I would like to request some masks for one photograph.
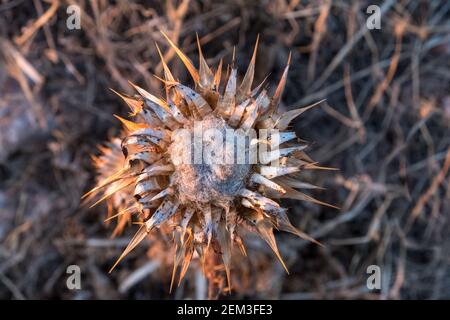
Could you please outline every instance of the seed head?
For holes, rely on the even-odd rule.
[[[275,200],[289,198],[325,204],[297,190],[302,187],[298,174],[301,170],[319,168],[304,152],[306,145],[301,143],[294,132],[288,130],[290,122],[312,106],[283,113],[277,111],[286,82],[290,57],[272,98],[262,84],[253,88],[257,42],[252,58],[242,81],[238,86],[237,69],[231,65],[225,82],[222,86],[222,62],[215,71],[208,66],[199,46],[199,69],[164,35],[184,64],[194,81],[194,89],[176,81],[161,55],[164,71],[165,99],[156,96],[133,84],[139,96],[131,97],[119,94],[132,110],[132,121],[117,117],[126,128],[119,146],[124,157],[116,161],[103,150],[104,154],[95,160],[100,176],[97,186],[85,196],[91,197],[102,193],[101,200],[120,196],[120,206],[114,205],[115,209],[128,214],[136,214],[142,225],[116,263],[113,268],[149,234],[156,232],[172,232],[175,251],[172,284],[179,268],[179,282],[183,278],[193,257],[198,257],[205,274],[214,274],[209,283],[219,283],[220,278],[226,276],[227,290],[231,290],[231,272],[233,256],[246,253],[244,240],[248,234],[256,234],[268,244],[287,271],[278,249],[273,232],[274,228],[291,233],[310,241],[317,242],[293,226],[288,218],[287,211]],[[257,161],[249,160],[257,149]],[[221,276],[213,271],[221,268],[225,271]],[[112,147],[117,152],[119,144],[116,140]],[[101,170],[110,172],[115,171],[106,177]],[[119,219],[120,230],[125,224]],[[107,164],[110,159],[114,165]]]

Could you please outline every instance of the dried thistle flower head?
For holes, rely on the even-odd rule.
[[[246,233],[256,234],[268,244],[287,271],[277,246],[273,232],[273,228],[292,233],[311,242],[318,242],[293,226],[289,220],[286,209],[273,199],[289,198],[324,204],[297,190],[305,185],[298,181],[298,173],[305,168],[320,168],[303,152],[307,145],[299,143],[296,133],[288,130],[289,122],[313,106],[290,111],[280,114],[277,109],[285,86],[290,58],[272,97],[268,96],[263,84],[253,88],[257,42],[250,63],[241,83],[237,83],[237,70],[233,65],[229,67],[226,83],[221,86],[222,61],[215,72],[209,68],[199,46],[199,69],[164,35],[169,43],[183,62],[196,84],[193,89],[176,81],[161,55],[164,71],[166,99],[156,97],[138,86],[133,85],[140,95],[133,97],[118,94],[131,108],[133,121],[117,117],[124,125],[126,132],[121,142],[121,149],[125,158],[117,161],[118,168],[113,174],[100,180],[95,188],[84,196],[90,197],[102,191],[103,196],[96,203],[119,194],[128,195],[130,201],[121,199],[128,207],[119,206],[120,214],[137,214],[141,221],[141,226],[113,268],[149,234],[156,229],[173,232],[175,253],[171,288],[180,265],[179,280],[183,278],[193,257],[198,256],[205,274],[215,274],[209,278],[211,282],[221,282],[217,279],[226,275],[228,290],[232,289],[230,271],[234,257],[240,253],[246,255],[244,240]],[[99,170],[106,164],[104,155],[95,162]],[[226,271],[221,277],[212,271],[221,267]]]
[[[105,222],[109,223],[112,219],[117,218],[117,223],[112,235],[114,237],[122,233],[125,226],[131,224],[132,220],[132,216],[129,208],[133,207],[135,200],[133,197],[133,186],[129,185],[128,187],[122,188],[120,179],[107,185],[101,190],[103,196],[96,202],[100,202],[107,199],[108,214]],[[121,139],[116,137],[107,142],[104,146],[99,146],[100,155],[91,157],[97,172],[97,183],[100,184],[111,175],[121,170],[126,165],[126,160],[121,149]],[[87,200],[90,200],[98,194],[93,192]]]

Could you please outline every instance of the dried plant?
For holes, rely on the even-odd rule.
[[[221,91],[222,61],[214,72],[206,63],[199,44],[199,70],[168,37],[164,35],[172,48],[183,62],[195,82],[195,90],[176,81],[160,53],[164,74],[166,99],[158,98],[136,85],[132,84],[139,94],[134,97],[118,94],[131,107],[133,122],[116,116],[124,124],[125,132],[120,145],[117,139],[101,150],[103,154],[94,161],[100,176],[97,186],[85,195],[88,199],[101,195],[94,205],[109,198],[109,218],[118,217],[118,224],[114,232],[119,233],[135,213],[140,219],[140,228],[117,261],[113,268],[153,230],[158,229],[165,234],[173,232],[175,250],[171,288],[179,268],[179,282],[184,278],[193,257],[198,256],[203,271],[210,281],[210,292],[215,288],[224,291],[231,290],[231,270],[234,266],[234,255],[247,255],[244,240],[248,234],[256,234],[268,244],[286,270],[288,270],[279,252],[273,233],[274,229],[285,231],[312,242],[318,242],[292,225],[285,209],[273,199],[288,198],[328,205],[297,190],[309,185],[299,181],[299,172],[303,169],[322,169],[304,151],[307,145],[299,140],[295,132],[287,130],[291,121],[317,104],[283,113],[278,112],[278,108],[286,82],[290,57],[273,96],[269,97],[263,83],[252,89],[258,40],[249,65],[241,83],[237,84],[237,70],[232,63],[227,70],[226,83]],[[271,149],[255,163],[196,163],[178,161],[190,157],[196,141],[191,139],[198,124],[204,139],[200,142],[204,148],[224,141],[215,141],[213,136],[206,137],[205,133],[211,128],[223,133],[234,128],[237,136],[245,136],[251,129],[266,129],[271,133],[267,136],[259,134],[246,145],[244,153],[248,154],[253,145],[266,146]],[[216,157],[223,159],[229,156],[229,149],[219,147]],[[120,211],[113,216],[112,209]],[[237,155],[232,153],[233,161]]]
[[[123,230],[126,225],[131,223],[131,213],[126,209],[133,205],[134,201],[133,194],[133,189],[131,185],[118,191],[115,191],[120,182],[115,182],[108,185],[103,191],[106,194],[113,194],[107,201],[108,211],[108,215],[106,221],[108,223],[113,219],[117,217],[117,225],[114,230],[112,235],[115,236],[119,235]],[[97,182],[100,184],[112,174],[121,170],[125,165],[126,160],[121,149],[121,138],[113,138],[104,145],[98,147],[101,153],[100,156],[93,156],[93,162],[97,172]],[[112,214],[115,212],[119,212],[114,215]]]

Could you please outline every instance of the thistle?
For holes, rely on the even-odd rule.
[[[117,224],[112,234],[113,237],[121,234],[125,226],[131,224],[132,220],[131,213],[128,208],[132,207],[134,203],[133,192],[133,188],[131,185],[126,188],[120,188],[120,180],[107,185],[101,190],[105,198],[100,198],[99,202],[107,198],[107,218],[104,222],[109,222],[115,218],[117,218]],[[91,157],[97,172],[97,183],[100,184],[112,174],[117,172],[125,166],[126,160],[121,149],[121,139],[116,137],[107,142],[104,146],[99,146],[100,155]],[[98,194],[93,192],[87,200],[90,200]]]
[[[173,234],[175,252],[171,286],[179,269],[179,283],[185,275],[193,257],[198,257],[204,273],[215,273],[209,280],[220,278],[213,270],[224,270],[222,277],[226,276],[227,290],[231,290],[231,273],[233,256],[240,254],[246,255],[245,237],[249,234],[256,234],[268,244],[287,272],[287,268],[279,252],[274,235],[274,229],[289,232],[307,241],[318,242],[293,226],[289,220],[286,209],[280,206],[276,199],[288,198],[328,205],[296,190],[311,186],[299,180],[299,172],[305,169],[321,169],[305,152],[307,145],[300,142],[295,132],[287,130],[291,121],[317,104],[283,113],[277,112],[286,82],[290,57],[272,97],[268,93],[263,83],[253,88],[258,39],[251,60],[242,81],[238,86],[237,71],[233,63],[224,77],[226,81],[222,84],[222,60],[215,71],[209,68],[199,45],[199,69],[195,66],[167,36],[163,34],[189,72],[194,82],[194,89],[176,81],[159,50],[164,71],[165,99],[155,96],[136,85],[132,84],[139,95],[129,96],[117,93],[131,109],[132,121],[116,116],[123,124],[125,131],[120,147],[124,157],[117,161],[118,168],[107,177],[102,174],[97,186],[84,196],[91,197],[98,194],[103,195],[94,205],[106,199],[110,202],[119,195],[120,206],[111,205],[120,212],[109,217],[119,217],[117,234],[133,214],[138,216],[140,227],[111,270],[147,236],[156,229]],[[230,131],[234,131],[233,142],[241,138],[245,141],[244,148],[237,152],[233,143],[231,149],[223,148],[224,137]],[[191,154],[198,148],[212,150],[213,157],[223,161],[196,161]],[[258,154],[258,162],[236,162],[236,158],[242,155],[248,157],[254,147],[268,148],[267,152]],[[101,171],[106,159],[112,160],[106,149],[102,151],[104,155],[96,159],[96,167]],[[204,139],[196,140],[196,131]],[[211,130],[219,135],[207,135]],[[248,138],[250,130],[256,134]],[[225,157],[232,161],[225,162]]]

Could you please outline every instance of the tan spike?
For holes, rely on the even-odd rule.
[[[264,84],[267,80],[268,78],[268,74],[259,85],[252,90],[250,96],[253,97],[258,93]]]
[[[272,179],[276,177],[294,173],[300,171],[300,167],[287,167],[267,166],[260,166],[260,173],[264,176],[270,179]]]
[[[226,227],[225,222],[221,222],[218,227],[217,238],[218,241],[222,252],[222,258],[226,273],[228,287],[230,291],[228,292],[231,292],[231,274],[230,270],[231,262],[231,237],[230,237]]]
[[[163,67],[164,72],[164,76],[166,81],[175,82],[175,79],[172,74],[169,68],[166,63],[163,55],[159,47],[155,41],[155,44],[159,55],[160,57],[161,63]],[[170,95],[170,86],[169,86],[165,84],[166,98],[169,99]]]
[[[333,208],[339,210],[340,208],[336,206],[323,202],[303,193],[292,188],[285,184],[278,182],[286,189],[286,193],[282,195],[282,198],[296,199],[297,200],[310,202],[321,205]]]
[[[170,110],[169,109],[167,102],[153,95],[147,91],[140,87],[130,81],[128,81],[130,85],[132,85],[144,99],[148,100],[161,107],[166,111]]]
[[[175,82],[175,79],[172,74],[164,59],[164,57],[161,51],[160,50],[159,46],[155,43],[158,53],[160,57],[164,72],[165,76],[165,80],[173,82]]]
[[[231,68],[233,69],[235,68],[236,54],[236,48],[237,47],[233,46],[232,59],[231,64]]]
[[[110,184],[122,179],[125,178],[124,173],[129,173],[131,169],[128,167],[124,167],[124,168],[115,173],[99,183],[98,185],[83,195],[81,198],[82,199],[88,198],[91,195]]]
[[[165,197],[169,195],[173,194],[173,188],[169,187],[168,187],[154,196],[148,201],[151,202],[152,202]]]
[[[204,58],[201,47],[200,41],[197,32],[196,35],[198,48],[199,60],[199,85],[203,88],[207,89],[211,89],[214,80],[214,76],[205,59]]]
[[[258,107],[256,103],[251,105],[247,108],[247,109],[242,121],[241,120],[240,128],[246,131],[252,128],[257,118],[258,114]]]
[[[116,237],[122,233],[124,229],[127,224],[131,224],[131,213],[125,213],[124,215],[120,216],[117,220],[117,224],[113,231],[111,235],[111,238],[115,238]]]
[[[284,183],[290,186],[290,187],[302,189],[312,189],[325,190],[325,188],[321,187],[308,183],[300,181],[296,178],[286,177],[279,177],[281,178],[276,178],[275,182],[279,180],[282,183]]]
[[[280,116],[276,122],[276,127],[280,130],[286,130],[289,125],[291,121],[306,111],[318,105],[327,99],[324,99],[317,102],[306,107],[301,108],[289,111]]]
[[[306,233],[294,227],[290,224],[291,225],[281,226],[280,226],[279,230],[289,232],[296,235],[302,239],[316,244],[322,247],[324,247],[324,245],[320,242],[312,237]]]
[[[121,260],[127,256],[141,241],[147,236],[148,232],[144,225],[141,225],[141,226],[128,245],[121,255],[109,271],[109,273],[111,273]]]
[[[220,84],[222,73],[223,58],[222,60],[221,58],[215,74],[214,77],[214,89],[217,91],[219,91]]]
[[[266,186],[267,187],[277,191],[283,194],[284,193],[287,191],[282,187],[276,183],[268,179],[262,175],[257,173],[253,173],[251,177],[251,181],[254,183]]]
[[[287,75],[289,70],[291,59],[291,53],[289,53],[288,60],[285,68],[282,75],[271,102],[268,112],[270,114],[277,110],[278,107],[281,100],[282,96],[286,83],[287,79]]]
[[[185,211],[182,218],[180,225],[181,229],[182,229],[181,234],[181,240],[182,244],[184,242],[184,238],[186,233],[187,227],[191,219],[195,212],[194,208],[188,207]]]
[[[153,110],[161,121],[168,127],[172,130],[177,129],[180,125],[174,118],[169,107],[167,103],[161,99],[151,94],[145,90],[136,85],[129,81],[129,82],[139,93],[145,100],[147,106]]]
[[[215,112],[216,113],[226,118],[230,117],[234,107],[235,101],[236,88],[237,74],[237,69],[232,69],[226,85],[225,91],[223,95],[219,99]]]
[[[133,210],[139,208],[139,205],[137,204],[132,205],[132,206],[122,210],[117,213],[113,215],[112,215],[104,220],[104,222],[107,222],[111,220],[124,214],[128,213]]]
[[[313,162],[315,163],[310,163],[305,165],[304,169],[322,170],[335,171],[341,170],[338,168],[331,167],[317,166],[317,162]]]
[[[194,247],[192,243],[191,237],[190,235],[188,239],[183,245],[187,246],[186,247],[186,251],[185,255],[183,259],[182,267],[181,268],[179,277],[178,286],[180,286],[181,282],[183,279],[188,269],[190,263],[193,256],[194,251]]]
[[[134,116],[141,112],[143,108],[143,101],[141,100],[135,99],[119,93],[113,89],[111,87],[110,90],[123,99],[125,103],[129,106],[132,112],[131,115]]]
[[[175,119],[177,121],[184,124],[185,122],[186,124],[188,120],[187,119],[183,114],[176,104],[175,104],[171,102],[169,104],[168,102],[168,107],[172,115]]]
[[[208,251],[207,248],[205,249],[201,246],[196,246],[196,250],[200,258],[201,263],[201,267],[203,274],[206,274],[206,259]]]
[[[296,158],[307,162],[312,163],[315,161],[304,152],[302,151],[295,154],[295,156]]]
[[[258,96],[256,99],[256,103],[258,107],[260,114],[262,114],[267,111],[267,109],[270,104],[270,100],[268,96],[267,95],[267,91],[265,90],[263,90]]]
[[[301,146],[297,146],[286,148],[276,149],[272,151],[264,153],[262,153],[259,159],[262,164],[267,164],[278,159],[282,157],[286,157],[298,151],[304,150],[307,146],[305,145],[299,145]]]
[[[119,116],[114,114],[113,116],[119,120],[124,126],[128,131],[133,132],[141,129],[148,128],[148,126],[147,125],[142,123],[138,123],[131,121],[125,119]]]
[[[151,178],[144,181],[141,181],[137,182],[134,191],[134,195],[143,198],[147,193],[152,192],[158,191],[164,188],[158,181],[156,178]]]
[[[257,210],[261,210],[266,213],[277,212],[281,209],[278,203],[256,192],[244,189],[241,193],[242,196],[248,199],[251,203]]]
[[[167,80],[157,76],[158,75],[153,75],[154,77],[166,85],[170,88],[176,85],[177,84],[179,84],[179,81],[176,80],[172,81]]]
[[[233,127],[236,127],[240,121],[247,107],[248,109],[249,107],[250,99],[246,99],[234,108],[230,117],[228,124]]]
[[[234,243],[236,243],[237,244],[242,255],[245,257],[247,256],[247,252],[246,251],[245,246],[242,239],[239,235],[235,235],[235,237],[233,239]]]
[[[170,39],[163,31],[160,31],[162,34],[166,39],[170,45],[175,51],[186,67],[191,75],[196,85],[199,81],[199,75],[197,70],[194,66],[191,61]]]
[[[145,221],[145,223],[147,230],[151,230],[156,227],[159,227],[161,223],[162,223],[166,221],[175,214],[179,206],[178,202],[173,203],[172,201],[166,198],[161,204],[158,208],[153,214],[149,220]]]
[[[154,127],[164,127],[164,126],[163,122],[159,119],[155,113],[146,106],[144,105],[143,111],[139,114],[149,126]]]
[[[288,275],[290,273],[289,272],[279,252],[273,232],[273,229],[270,224],[265,221],[260,221],[260,222],[256,224],[257,232],[258,230],[258,235],[268,244],[279,260]]]
[[[256,54],[259,41],[259,34],[258,34],[255,45],[253,54],[250,62],[241,84],[239,88],[237,98],[238,96],[238,101],[242,101],[242,100],[247,98],[250,95],[255,71],[255,68]]]
[[[186,101],[190,100],[202,118],[212,112],[211,108],[205,99],[199,94],[193,90],[188,87],[181,84],[176,84],[175,86]]]
[[[175,247],[174,262],[172,273],[171,281],[169,291],[170,294],[172,291],[173,286],[176,273],[177,268],[178,270],[178,265],[180,264],[181,260],[184,255],[186,247],[177,243]]]
[[[303,239],[314,243],[318,245],[323,247],[323,244],[316,240],[310,236],[294,227],[289,220],[289,219],[285,211],[286,210],[281,210],[274,216],[276,219],[276,228],[279,230],[291,233]]]
[[[100,199],[90,206],[90,208],[92,208],[97,205],[101,202],[105,200],[111,196],[115,193],[126,188],[131,185],[134,181],[134,179],[131,179],[127,181],[126,180],[122,182],[117,185],[112,187],[112,189],[108,189],[107,193],[104,194]]]
[[[127,82],[134,88],[143,98],[151,101],[161,106],[165,106],[167,105],[163,100],[158,98],[142,88],[130,81]]]

